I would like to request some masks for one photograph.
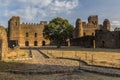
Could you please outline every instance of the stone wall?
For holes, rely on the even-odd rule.
[[[4,27],[0,26],[0,59],[2,59],[2,61],[7,53],[8,55],[8,47],[7,34],[6,29]]]
[[[106,31],[98,30],[100,31],[96,31],[95,42],[96,40],[96,47],[107,48],[120,48],[120,31]]]
[[[100,26],[98,24],[98,16],[96,15],[92,16],[89,16],[88,19],[88,23],[84,22],[82,22],[82,20],[78,18],[76,21],[76,26],[74,32],[74,36],[72,37],[76,38],[79,38],[85,36],[95,36],[95,30],[99,30],[100,28]]]
[[[94,37],[92,36],[83,36],[85,37],[75,38],[77,39],[72,39],[70,40],[71,44],[71,46],[79,46],[88,48],[93,47],[93,43]]]

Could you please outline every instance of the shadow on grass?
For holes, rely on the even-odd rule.
[[[9,72],[17,74],[52,74],[61,73],[65,73],[76,72],[78,68],[78,66],[70,66],[56,65],[50,65],[44,64],[46,65],[38,64],[32,64],[28,63],[16,62],[8,62],[0,61],[0,71],[3,72]]]

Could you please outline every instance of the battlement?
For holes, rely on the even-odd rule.
[[[91,15],[88,17],[98,17],[98,15]]]
[[[21,18],[18,16],[12,16],[12,18]]]
[[[88,23],[91,23],[95,25],[98,25],[98,16],[96,15],[92,15],[88,17]]]
[[[20,25],[40,25],[40,23],[24,23],[24,22]]]
[[[14,20],[15,19],[20,20],[20,17],[18,16],[11,16],[13,17],[9,20]]]

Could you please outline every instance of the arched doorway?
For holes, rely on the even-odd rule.
[[[26,41],[25,44],[25,46],[29,46],[29,41]]]
[[[38,46],[38,42],[36,41],[34,41],[34,46]]]
[[[102,41],[102,47],[105,47],[105,41]]]
[[[45,46],[46,42],[45,44],[45,41],[42,41],[42,46]]]

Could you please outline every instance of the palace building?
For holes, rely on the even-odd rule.
[[[44,39],[43,37],[43,33],[44,25],[48,23],[45,21],[40,21],[42,22],[35,24],[37,23],[22,23],[21,25],[20,21],[20,17],[18,16],[13,16],[8,22],[8,36],[9,46],[12,47],[16,46],[25,47],[36,47],[45,46],[43,45],[49,44],[49,40]]]

